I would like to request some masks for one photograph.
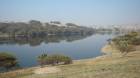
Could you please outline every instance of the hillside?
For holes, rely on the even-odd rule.
[[[43,23],[39,21],[35,20],[32,20],[28,22],[0,22],[0,37],[24,37],[22,36],[27,37],[35,37],[39,36],[43,37],[41,36],[56,35],[58,36],[63,35],[67,36],[72,35],[83,35],[92,34],[94,33],[94,29],[92,28],[81,26],[71,23],[61,24],[62,23],[58,21],[54,21]]]

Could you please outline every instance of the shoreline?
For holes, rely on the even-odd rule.
[[[85,59],[73,60],[73,63],[72,64],[64,65],[58,65],[54,66],[50,65],[44,65],[44,66],[42,69],[40,65],[30,67],[26,67],[21,69],[13,70],[8,72],[4,72],[4,73],[8,73],[22,71],[33,71],[34,69],[35,72],[33,72],[35,75],[35,73],[38,74],[39,73],[42,74],[39,72],[37,73],[36,72],[37,71],[41,71],[41,70],[44,71],[44,69],[54,69],[52,70],[57,69],[59,71],[61,70],[56,68],[60,66],[62,66],[74,65],[79,64],[86,64],[84,63],[91,64],[89,63],[97,65],[95,64],[98,63],[99,63],[103,61],[104,60],[108,59],[109,58],[109,59],[113,57],[110,57],[111,56],[113,52],[111,50],[111,46],[107,44],[105,45],[101,48],[101,52],[105,54],[96,57],[90,58]],[[52,72],[52,73],[54,72],[50,71],[47,73]],[[55,70],[54,73],[56,73]]]
[[[106,49],[105,48],[109,45],[107,44],[101,48],[101,52],[105,54],[95,57],[91,58],[83,59],[75,60],[74,59],[72,64],[76,64],[80,62],[80,63],[83,62],[92,61],[96,61],[96,60],[104,58],[108,56],[108,53]],[[19,71],[22,70],[20,71],[25,70],[31,70],[29,69],[33,70],[31,69],[36,69],[40,68],[40,65],[35,65],[37,66],[25,67],[24,67],[20,69],[10,71],[6,72],[2,72],[5,73],[17,71]],[[46,65],[42,68],[49,67],[55,67],[57,66]],[[59,66],[59,65],[58,64],[58,66]],[[61,65],[60,64],[60,66],[61,66]]]
[[[94,58],[84,59],[78,60],[74,60],[72,64],[65,65],[61,65],[53,66],[45,65],[42,69],[40,66],[36,66],[27,68],[20,69],[13,71],[6,72],[4,73],[0,73],[0,77],[5,78],[25,78],[55,78],[59,76],[71,78],[77,78],[79,77],[84,78],[86,77],[82,75],[85,74],[87,78],[88,76],[99,78],[103,78],[105,74],[103,73],[109,73],[106,76],[106,78],[122,78],[120,77],[127,78],[135,78],[133,77],[139,78],[139,76],[140,76],[138,72],[139,72],[140,68],[139,69],[140,63],[140,50],[137,50],[133,52],[128,53],[125,57],[121,57],[121,53],[117,50],[116,51],[115,47],[111,47],[110,45],[106,44],[106,45],[102,47],[101,52],[105,54],[104,55],[98,56]],[[133,70],[131,75],[129,70]],[[136,46],[139,47],[140,47],[140,46]],[[71,74],[73,75],[70,75]],[[137,75],[134,75],[135,74]]]
[[[79,62],[83,61],[94,60],[108,56],[109,52],[106,48],[110,45],[107,44],[105,45],[101,48],[101,53],[103,53],[103,55],[100,55],[96,57],[86,58],[84,59],[72,60],[74,62],[71,64],[81,61]],[[35,66],[27,67],[24,68],[23,66],[23,69],[34,68],[41,67],[38,65]],[[51,65],[45,65],[45,67],[51,67]],[[59,66],[59,65],[58,64],[58,66]],[[52,65],[52,67],[53,67],[53,66]],[[20,70],[20,69],[19,68],[19,70]]]
[[[101,58],[108,57],[106,56],[111,55],[109,54],[113,52],[110,52],[110,48],[111,46],[107,44],[105,45],[101,48],[101,53],[103,53],[103,55],[100,55],[96,57],[89,58],[85,59],[73,60],[74,62],[81,61],[91,60],[95,60]],[[108,48],[109,48],[109,49],[108,50]]]
[[[67,64],[49,65],[42,65],[44,66],[38,65],[35,66],[19,69],[7,72],[0,73],[0,77],[3,78],[58,78],[56,77],[65,78],[92,78],[105,78],[103,77],[110,78],[139,78],[140,76],[139,72],[140,68],[140,49],[140,45],[134,45],[132,46],[136,49],[135,50],[127,52],[127,53],[124,57],[123,53],[126,51],[122,52],[121,52],[119,48],[116,46],[119,44],[113,44],[113,41],[112,44],[107,43],[103,45],[100,48],[100,52],[101,54],[95,57],[87,58],[83,59],[73,60],[71,58],[72,62],[73,63]],[[129,48],[128,46],[127,48]]]

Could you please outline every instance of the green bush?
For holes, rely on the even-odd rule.
[[[64,64],[68,64],[72,63],[72,59],[70,57],[62,55],[57,54],[53,55],[48,55],[47,57],[47,54],[43,54],[39,56],[39,60],[38,60],[41,65],[55,65]]]
[[[47,54],[43,54],[39,56],[38,55],[38,60],[39,64],[43,67],[43,66],[46,62]]]
[[[0,55],[0,61],[10,59],[11,60],[15,60],[16,59],[15,56],[14,56],[10,54],[5,52],[1,52]]]
[[[18,64],[16,57],[10,54],[5,52],[1,52],[0,55],[0,67],[6,68],[8,70],[12,68],[17,66]]]

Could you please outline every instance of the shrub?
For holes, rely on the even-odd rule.
[[[57,54],[46,56],[48,55],[44,56],[44,54],[42,55],[38,56],[43,58],[39,59],[40,64],[43,65],[55,65],[64,64],[68,64],[72,63],[72,59],[70,57],[62,55]]]
[[[116,37],[117,38],[112,39],[112,41],[116,44],[117,44],[121,41],[127,41],[128,44],[133,45],[140,45],[140,35],[136,32],[133,32],[129,33],[125,35]]]
[[[134,37],[136,38],[132,38],[130,44],[135,45],[140,45],[140,37]]]
[[[135,50],[133,46],[138,45],[140,45],[140,35],[136,32],[133,32],[129,33],[125,35],[116,37],[117,38],[112,39],[113,43],[116,45],[117,49],[121,51],[123,53],[127,53]]]
[[[38,61],[41,66],[42,68],[43,66],[46,62],[47,54],[43,54],[39,56],[38,57]]]
[[[116,45],[119,50],[123,53],[127,54],[129,52],[133,51],[134,49],[132,45],[131,45],[126,41],[120,41],[119,44]]]
[[[12,68],[17,66],[18,64],[16,57],[10,54],[5,52],[1,52],[0,55],[0,67],[4,67],[7,71],[8,70]]]

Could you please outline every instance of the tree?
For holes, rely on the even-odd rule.
[[[66,25],[68,26],[61,26],[57,24],[61,24],[61,22],[57,21],[52,21],[52,23],[44,23],[44,24],[39,21],[35,20],[32,20],[27,23],[23,22],[0,22],[0,33],[7,35],[10,37],[14,37],[21,36],[21,35],[25,37],[34,37],[47,36],[48,34],[51,35],[89,35],[93,34],[94,30],[95,29],[87,27],[79,26],[78,25],[71,23],[67,23]]]

